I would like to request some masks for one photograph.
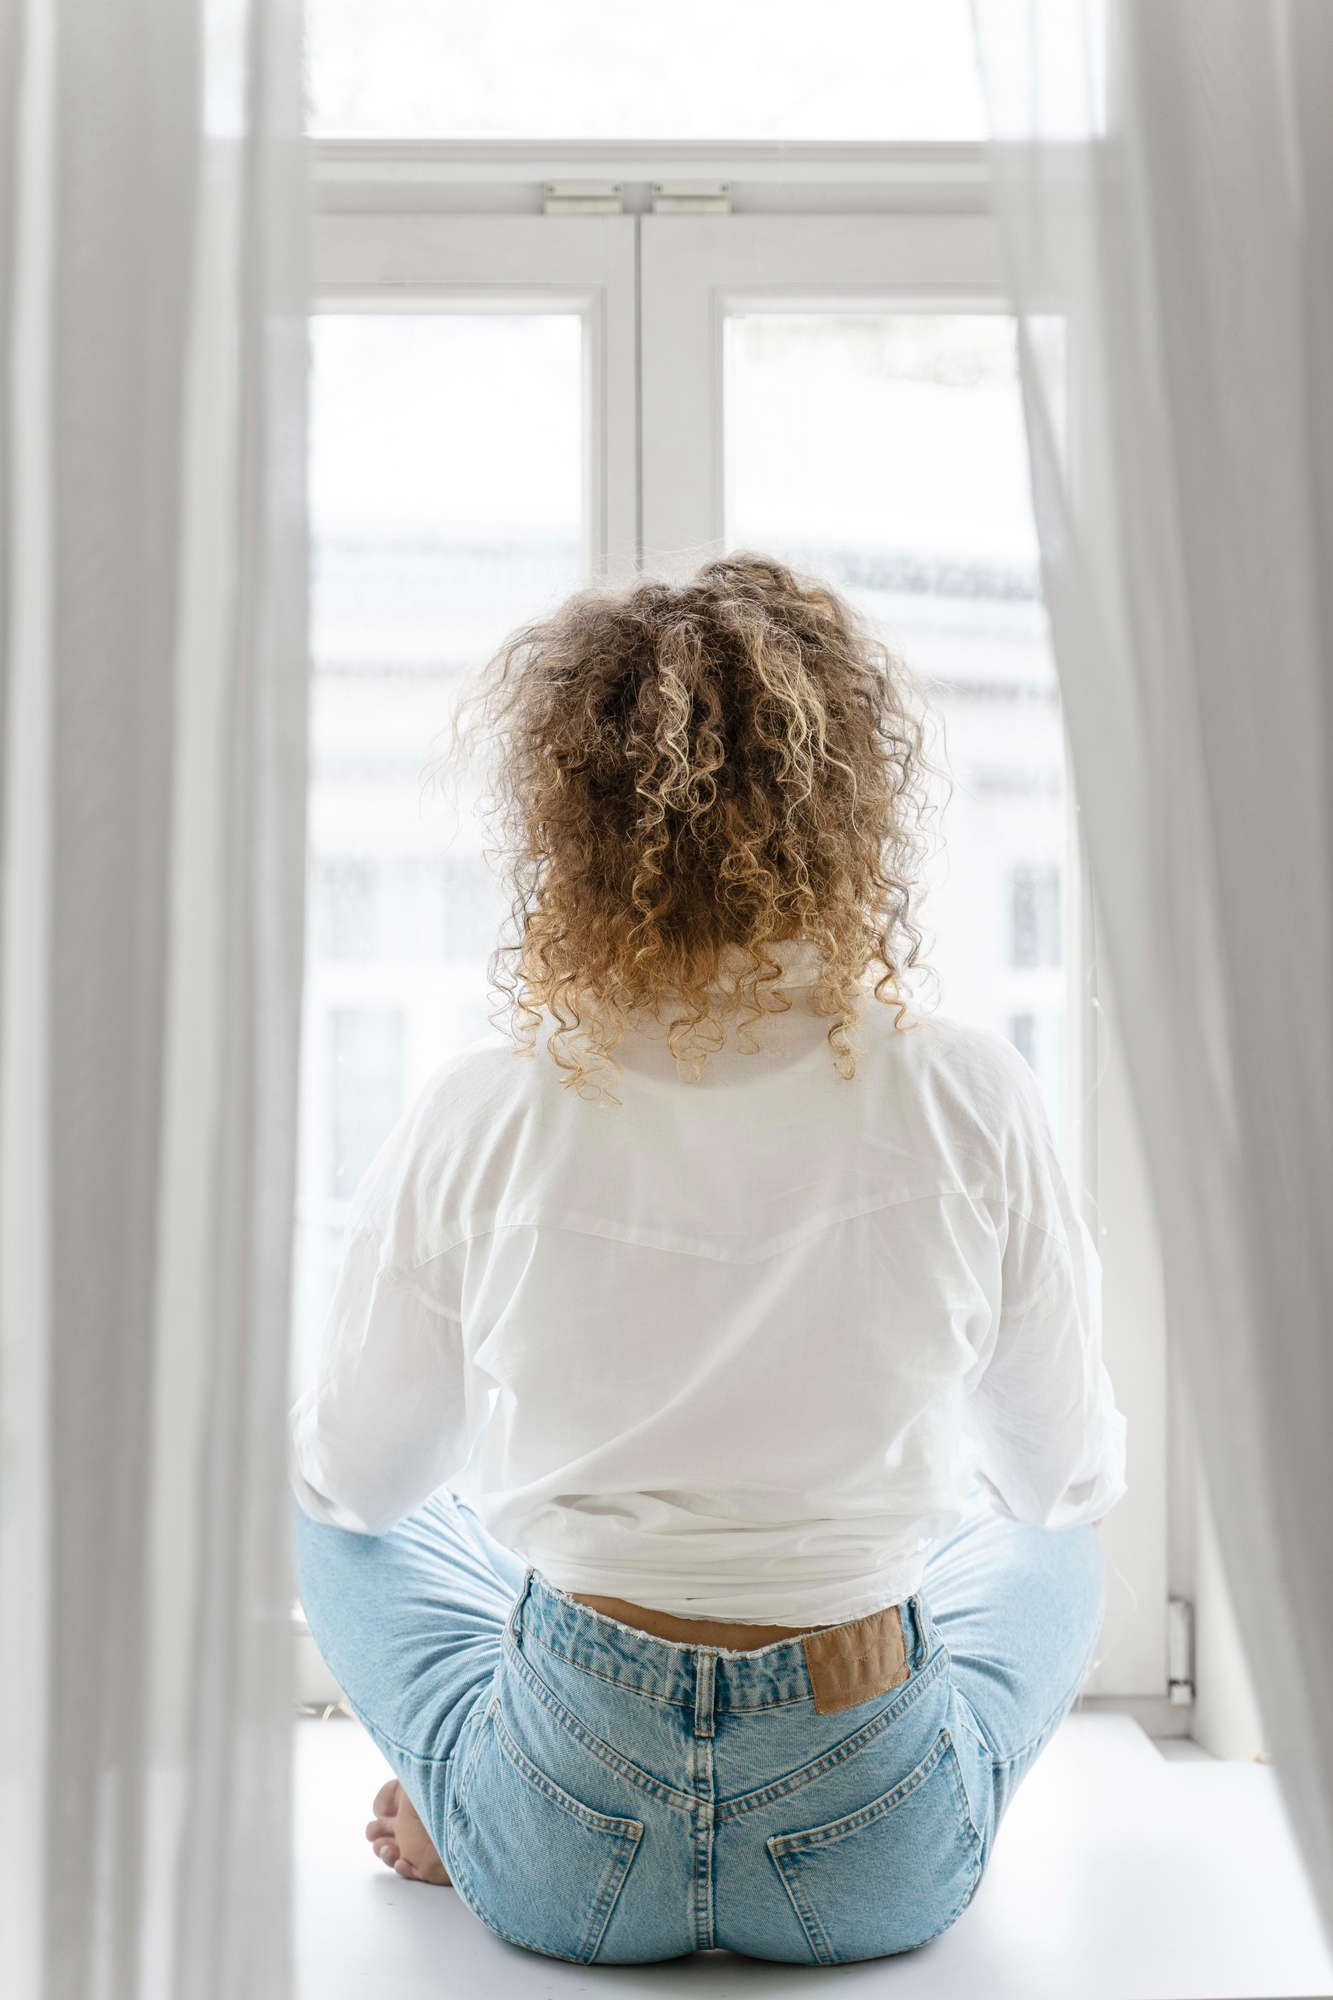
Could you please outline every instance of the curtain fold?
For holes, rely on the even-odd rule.
[[[0,1521],[0,1989],[8,1996],[282,1996],[289,1990],[289,1624],[284,1425],[304,862],[305,627],[304,430],[306,218],[298,0],[25,0],[0,30],[0,344],[10,360],[0,438],[0,610],[0,1421],[6,1475]]]
[[[1333,244],[1331,225],[1333,11],[1313,0],[973,0],[990,116],[997,210],[1019,322],[1030,452],[1043,567],[1086,842],[1162,1231],[1170,1319],[1184,1358],[1223,1555],[1273,1753],[1326,1921],[1333,1923],[1333,1450],[1333,726]]]

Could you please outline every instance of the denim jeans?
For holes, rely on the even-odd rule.
[[[498,1935],[542,1954],[583,1963],[656,1961],[718,1946],[759,1958],[827,1965],[915,1948],[950,1925],[973,1897],[1012,1791],[1073,1702],[1089,1664],[1103,1609],[1104,1561],[1095,1529],[1044,1530],[981,1514],[932,1551],[921,1592],[901,1608],[910,1674],[903,1684],[854,1708],[818,1715],[799,1639],[740,1653],[675,1644],[626,1628],[567,1597],[488,1537],[468,1508],[444,1492],[383,1537],[363,1537],[297,1517],[302,1602],[323,1657],[415,1803],[463,1900]]]

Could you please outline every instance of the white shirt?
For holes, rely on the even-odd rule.
[[[959,1522],[978,1477],[1000,1508],[1023,1522],[1066,1527],[1099,1518],[1123,1492],[1124,1430],[1100,1356],[1097,1259],[1063,1180],[1034,1080],[1016,1052],[996,1036],[935,1017],[898,1031],[891,1006],[867,1004],[855,1077],[839,1078],[820,1021],[794,987],[792,1013],[764,1027],[764,1052],[711,1058],[701,1083],[680,1082],[659,1035],[630,1036],[612,1104],[575,1096],[544,1052],[526,1058],[497,1038],[447,1062],[391,1135],[358,1193],[317,1383],[294,1411],[294,1486],[308,1513],[345,1528],[378,1535],[461,1471],[476,1443],[475,1493],[485,1525],[564,1589],[612,1595],[679,1615],[800,1626],[854,1619],[915,1591],[929,1544]]]

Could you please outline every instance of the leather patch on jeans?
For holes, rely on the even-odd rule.
[[[899,1607],[895,1605],[848,1624],[807,1633],[802,1639],[816,1712],[825,1714],[857,1706],[905,1682],[910,1674]]]

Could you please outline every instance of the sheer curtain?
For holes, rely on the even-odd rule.
[[[279,1997],[288,1991],[289,1586],[284,1472],[288,1280],[302,919],[305,692],[303,160],[299,0],[19,0],[0,12],[0,335],[6,387],[0,421],[0,1357],[0,1990],[11,2000]]]
[[[1224,1558],[1267,1731],[1326,1919],[1333,1920],[1333,1411],[1333,732],[1333,9],[1316,0],[973,0],[992,124],[999,217],[1020,321],[1029,438],[1045,578],[1088,850],[1162,1229],[1171,1318],[1183,1351]]]

